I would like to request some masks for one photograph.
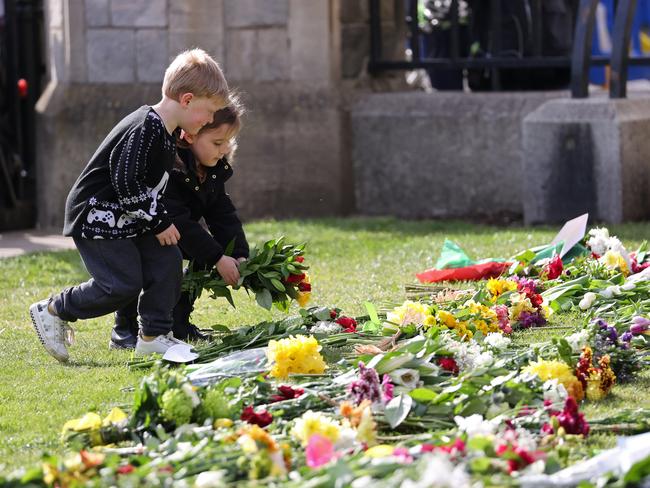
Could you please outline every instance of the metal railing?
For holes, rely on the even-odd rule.
[[[370,16],[370,54],[369,69],[371,73],[387,70],[401,70],[446,68],[465,69],[490,69],[492,89],[500,89],[500,69],[561,68],[570,68],[570,88],[573,99],[588,97],[589,67],[610,65],[610,77],[609,93],[611,98],[626,98],[627,68],[634,65],[650,65],[650,56],[629,56],[632,22],[636,9],[637,0],[618,0],[615,4],[615,17],[611,56],[592,56],[592,43],[598,0],[580,0],[577,8],[571,55],[561,56],[544,56],[543,51],[542,0],[529,0],[531,8],[532,55],[516,57],[501,55],[501,23],[499,18],[504,0],[478,0],[489,3],[489,20],[493,54],[482,58],[460,55],[461,40],[459,10],[459,0],[452,0],[449,13],[450,28],[449,57],[423,57],[420,48],[422,32],[419,25],[418,12],[418,0],[408,0],[407,5],[407,21],[412,56],[410,60],[388,60],[383,58],[382,39],[382,21],[380,11],[380,0],[369,0]]]

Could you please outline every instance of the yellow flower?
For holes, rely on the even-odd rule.
[[[104,419],[103,418],[102,425],[104,426],[108,426],[112,424],[118,424],[124,421],[128,418],[125,412],[118,407],[114,407]]]
[[[227,418],[220,418],[215,420],[213,424],[214,428],[228,428],[232,426],[233,425],[233,421],[231,419]]]
[[[322,413],[309,410],[296,420],[293,428],[290,433],[296,440],[300,441],[303,446],[307,445],[309,440],[312,435],[317,434],[327,438],[334,444],[339,439],[341,426],[338,422],[326,416]]]
[[[80,432],[88,430],[98,430],[102,425],[102,421],[101,417],[97,414],[93,412],[89,412],[82,417],[77,419],[70,420],[65,423],[62,430],[62,434],[64,434],[68,431],[71,430],[76,432]]]
[[[321,347],[313,336],[308,337],[301,335],[284,338],[278,341],[274,340],[270,341],[268,346],[267,355],[269,361],[273,363],[270,375],[277,378],[286,378],[291,374],[322,374],[327,367],[326,363],[320,353]]]
[[[488,292],[492,295],[493,299],[495,299],[499,296],[506,292],[513,291],[517,289],[517,283],[511,280],[503,279],[496,279],[492,278],[488,280],[486,287]]]
[[[453,315],[452,314],[448,312],[443,310],[439,310],[437,314],[439,319],[446,327],[451,328],[455,328],[457,325],[457,321]]]
[[[310,300],[311,294],[311,292],[304,292],[298,291],[298,294],[297,301],[300,307],[305,307]]]
[[[365,451],[365,456],[372,458],[382,458],[391,456],[395,450],[394,446],[383,444],[372,447]]]
[[[512,304],[509,310],[509,319],[513,321],[517,321],[522,312],[527,312],[534,313],[536,310],[531,303],[529,298],[527,298],[525,293],[518,293],[513,295]]]
[[[238,442],[244,451],[249,453],[256,452],[261,448],[266,449],[272,452],[276,451],[280,448],[277,443],[267,431],[257,425],[252,424],[244,427],[238,432],[240,435]]]
[[[435,317],[432,316],[429,307],[419,302],[415,302],[408,300],[401,305],[397,307],[387,314],[387,321],[400,325],[400,326],[412,324],[417,325],[424,325],[428,326],[435,325]]]
[[[581,400],[583,395],[582,390],[582,386],[570,367],[565,363],[561,361],[551,360],[541,360],[537,362],[532,362],[522,370],[525,372],[535,374],[543,381],[556,379],[560,383],[564,385],[567,390],[577,401]]]
[[[621,254],[617,251],[608,250],[604,255],[599,258],[599,262],[605,265],[609,269],[616,270],[614,269],[619,269],[625,276],[629,275],[629,268],[625,259]]]

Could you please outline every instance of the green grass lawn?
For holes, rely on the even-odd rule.
[[[134,385],[143,372],[130,372],[125,365],[131,354],[121,351],[110,351],[107,346],[113,317],[104,317],[75,323],[76,338],[69,364],[61,365],[46,353],[39,342],[29,320],[28,308],[31,303],[88,278],[76,250],[53,253],[39,253],[0,261],[0,440],[0,472],[36,462],[44,452],[60,452],[59,433],[64,422],[92,410],[105,414],[112,406],[131,403],[131,393],[123,390]],[[415,273],[433,266],[445,237],[454,240],[473,258],[506,257],[522,249],[550,241],[558,229],[550,228],[498,227],[439,221],[402,222],[392,219],[361,219],[357,218],[298,221],[265,221],[248,223],[245,227],[250,242],[254,243],[284,235],[291,241],[308,243],[307,256],[313,287],[312,304],[336,305],[351,315],[364,314],[363,301],[371,301],[377,304],[402,301],[404,297],[403,284],[415,282]],[[281,316],[280,312],[268,312],[260,308],[243,292],[235,295],[237,309],[230,308],[224,300],[216,301],[202,296],[192,320],[200,326],[223,324],[234,327]],[[632,385],[616,386],[610,398],[598,405],[586,405],[588,415],[600,415],[617,408],[650,404],[650,375],[646,373]],[[629,249],[633,249],[650,235],[650,222],[610,227],[610,232],[619,236]],[[520,335],[515,339],[522,343],[544,340],[550,335],[542,330]],[[555,317],[553,325],[575,325],[576,317]],[[601,437],[596,444],[609,445],[613,438]]]

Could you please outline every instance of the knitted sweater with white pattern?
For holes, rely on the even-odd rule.
[[[161,201],[161,197],[166,187],[176,154],[175,137],[168,133],[162,120],[152,107],[144,105],[121,120],[103,141],[84,169],[71,189],[66,201],[63,235],[94,239],[120,239],[133,237],[152,232],[156,234],[170,226],[171,222]]]

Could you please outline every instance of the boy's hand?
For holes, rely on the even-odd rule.
[[[156,237],[161,245],[161,246],[170,245],[176,245],[180,239],[180,235],[177,229],[173,223],[168,228],[156,235]]]
[[[232,286],[236,285],[240,277],[238,266],[238,261],[232,257],[223,255],[217,262],[215,266],[218,272],[224,280],[228,285]]]

